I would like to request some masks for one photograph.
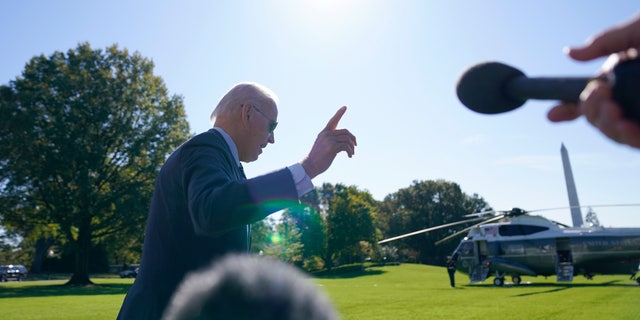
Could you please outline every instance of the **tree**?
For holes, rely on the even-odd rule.
[[[306,194],[302,197],[301,202],[306,205],[292,209],[291,216],[300,231],[301,235],[300,239],[302,246],[302,255],[304,263],[312,269],[319,267],[317,264],[326,254],[326,226],[325,215],[322,214],[320,202],[322,191],[320,188],[315,188],[313,191]],[[325,183],[323,187],[328,186]],[[319,264],[324,265],[324,263]]]
[[[412,185],[387,196],[380,206],[380,211],[378,215],[379,227],[386,238],[457,221],[464,220],[464,215],[475,212],[487,210],[490,208],[486,202],[476,194],[469,196],[463,193],[458,184],[444,180],[414,181]],[[453,242],[448,242],[436,247],[435,242],[452,234],[465,227],[455,226],[397,240],[387,245],[396,247],[401,259],[436,265],[442,265],[447,254],[451,253],[457,244]]]
[[[153,63],[139,54],[121,50],[115,45],[104,50],[93,50],[87,42],[65,53],[56,51],[51,56],[38,55],[28,62],[21,76],[0,88],[0,202],[4,202],[0,212],[3,225],[10,229],[28,227],[22,232],[30,238],[42,230],[41,226],[55,225],[61,239],[70,243],[75,256],[74,272],[68,284],[82,285],[91,283],[89,277],[89,253],[93,244],[105,241],[117,234],[120,240],[128,235],[134,237],[142,233],[155,178],[167,155],[190,135],[181,96],[170,96],[161,78],[153,75]]]
[[[588,207],[588,211],[585,218],[585,223],[594,227],[599,227],[600,225],[599,218],[598,220],[597,213],[590,207]]]
[[[309,271],[322,270],[325,264],[323,259],[326,251],[326,228],[324,218],[320,208],[322,188],[317,188],[302,196],[300,205],[292,205],[282,212],[280,221],[276,223],[269,217],[269,223],[257,222],[252,225],[252,252],[258,252],[277,257],[286,262],[293,263]],[[329,185],[324,183],[323,188]]]
[[[293,264],[300,265],[302,262],[302,250],[303,246],[300,240],[301,239],[301,235],[300,231],[291,215],[291,210],[285,210],[281,217],[280,223],[275,225],[276,234],[279,240],[273,243],[274,254],[278,256],[282,261]]]
[[[272,217],[268,217],[264,219],[254,222],[251,226],[251,245],[250,252],[256,254],[264,254],[266,250],[271,244],[273,240],[275,232],[274,226],[275,222]]]
[[[327,262],[331,263],[335,260],[341,264],[346,263],[362,262],[363,254],[362,249],[370,250],[368,246],[364,242],[374,245],[376,240],[375,218],[376,212],[376,202],[368,192],[358,190],[355,186],[346,187],[340,184],[337,184],[333,195],[329,204],[329,208],[327,218],[327,254],[329,258]]]
[[[269,256],[275,257],[283,261],[288,263],[300,265],[302,261],[302,245],[300,241],[300,233],[293,220],[289,211],[285,210],[282,214],[280,221],[276,224],[271,217],[252,224],[252,247],[251,251]]]

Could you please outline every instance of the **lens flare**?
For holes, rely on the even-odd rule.
[[[271,243],[277,244],[281,242],[282,241],[282,237],[278,234],[273,234],[269,236]]]

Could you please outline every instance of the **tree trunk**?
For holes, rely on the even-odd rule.
[[[88,215],[82,218],[82,225],[79,230],[78,239],[76,243],[74,272],[70,280],[65,284],[68,286],[84,286],[93,285],[89,276],[89,264],[91,244],[91,239],[90,218]]]
[[[35,251],[32,262],[31,267],[29,272],[35,274],[42,273],[44,259],[47,257],[49,247],[54,244],[54,240],[50,238],[41,238],[36,241],[35,247]]]

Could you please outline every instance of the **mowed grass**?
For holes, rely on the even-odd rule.
[[[517,286],[493,287],[491,278],[484,283],[469,285],[467,275],[456,273],[456,288],[450,288],[445,268],[411,264],[370,268],[363,273],[332,278],[313,279],[328,295],[336,306],[343,319],[488,319],[638,319],[640,315],[640,287],[626,276],[597,276],[591,281],[579,276],[571,283],[557,283],[554,278],[534,277],[523,277],[523,285]],[[63,280],[12,282],[0,284],[0,319],[115,319],[126,292],[132,283],[132,279],[104,278],[95,278],[96,287],[66,288]]]
[[[514,286],[509,283],[510,278],[505,279],[508,283],[503,287],[493,287],[493,277],[482,283],[470,285],[468,276],[456,272],[456,288],[450,288],[446,268],[412,264],[373,268],[368,271],[369,275],[340,279],[317,279],[318,283],[329,295],[345,320],[358,319],[540,319],[640,319],[640,288],[635,281],[629,280],[629,276],[596,276],[592,281],[580,276],[570,283],[556,283],[554,277],[523,277],[521,286]]]
[[[125,295],[133,280],[129,279],[109,278],[96,278],[91,280],[97,285],[92,287],[64,287],[65,280],[39,281],[9,282],[0,283],[0,319],[79,319],[115,319]]]

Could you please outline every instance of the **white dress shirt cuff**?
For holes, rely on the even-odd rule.
[[[288,167],[288,169],[291,171],[298,195],[300,197],[309,192],[314,188],[313,184],[310,178],[305,171],[301,164],[297,163]]]

